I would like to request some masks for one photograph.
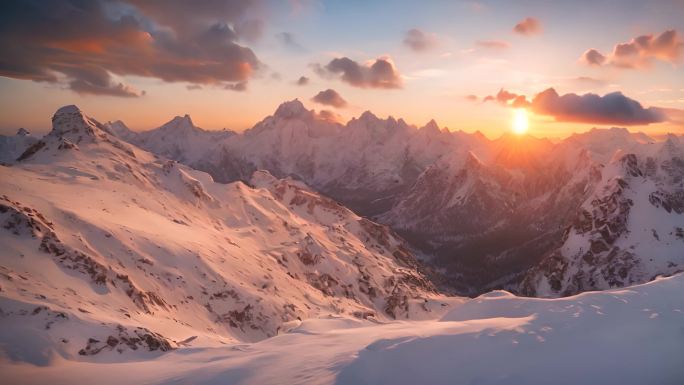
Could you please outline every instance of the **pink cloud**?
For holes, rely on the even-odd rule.
[[[616,44],[611,53],[606,56],[595,49],[590,49],[585,52],[579,60],[587,65],[598,66],[609,65],[620,68],[631,69],[640,69],[652,67],[654,61],[658,60],[678,65],[684,45],[684,41],[676,30],[667,30],[656,36],[652,34],[642,35],[632,39],[628,42]]]
[[[532,17],[528,17],[523,20],[514,26],[513,31],[519,34],[528,36],[542,33],[542,27],[541,22],[537,19]]]

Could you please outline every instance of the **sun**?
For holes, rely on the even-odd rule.
[[[526,109],[515,109],[514,112],[512,124],[512,130],[515,134],[520,135],[524,135],[528,131],[529,125],[529,120],[528,115]]]

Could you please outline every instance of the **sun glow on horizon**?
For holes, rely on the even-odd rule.
[[[529,125],[529,120],[527,110],[522,108],[520,109],[515,109],[514,112],[512,124],[512,131],[517,135],[524,135],[528,131]]]

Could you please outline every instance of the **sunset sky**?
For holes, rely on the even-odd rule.
[[[49,130],[51,114],[62,105],[75,104],[100,121],[120,119],[135,131],[157,127],[177,115],[189,114],[200,128],[244,130],[273,112],[281,102],[299,97],[309,108],[333,110],[344,121],[369,109],[382,118],[391,115],[421,127],[432,118],[452,130],[477,131],[494,138],[511,129],[515,107],[529,110],[529,132],[535,136],[560,137],[595,127],[625,126],[645,133],[684,132],[684,0],[500,1],[245,1],[107,0],[97,1],[32,1],[0,6],[0,134],[14,133],[21,126],[39,134]]]

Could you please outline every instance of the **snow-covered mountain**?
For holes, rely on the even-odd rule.
[[[264,169],[280,178],[290,176],[304,181],[314,188],[365,215],[380,213],[387,210],[394,202],[397,193],[409,187],[423,170],[442,156],[450,153],[457,147],[467,146],[477,148],[488,140],[480,134],[469,134],[440,129],[433,120],[423,127],[417,128],[395,118],[381,119],[368,111],[344,125],[332,120],[325,114],[306,109],[297,99],[279,105],[275,113],[241,134],[213,133],[196,129],[192,131],[199,139],[194,143],[186,138],[187,134],[175,134],[169,127],[177,124],[182,127],[191,126],[189,118],[177,118],[156,130],[131,135],[129,130],[113,129],[121,138],[157,154],[177,160],[194,168],[208,172],[219,182],[247,181],[255,170]]]
[[[661,143],[633,143],[624,150],[617,150],[611,159],[600,171],[601,178],[575,215],[571,224],[564,233],[562,245],[547,255],[542,262],[527,274],[521,288],[523,293],[530,295],[568,295],[584,291],[626,286],[638,282],[646,282],[662,274],[672,274],[684,270],[684,148],[677,137],[671,136]]]
[[[659,274],[671,274],[684,268],[684,239],[678,235],[684,226],[683,201],[684,148],[675,135],[659,143],[643,134],[632,134],[624,129],[614,128],[575,135],[557,144],[526,138],[495,140],[482,158],[470,153],[445,159],[428,168],[395,206],[379,218],[412,241],[424,242],[423,249],[433,250],[436,264],[446,267],[453,286],[466,285],[460,289],[504,287],[530,295],[569,295],[588,290],[605,289],[649,281]]]
[[[50,134],[30,142],[9,164],[0,167],[0,374],[10,383],[122,383],[396,383],[509,383],[546,384],[562,378],[571,383],[605,382],[678,384],[684,375],[679,359],[684,351],[677,339],[684,313],[682,298],[684,234],[684,146],[676,135],[660,141],[621,129],[595,130],[555,143],[534,138],[506,136],[496,140],[441,130],[432,122],[420,129],[392,119],[381,120],[367,113],[343,127],[291,102],[248,132],[215,139],[213,155],[232,154],[232,173],[246,180],[216,184],[210,175],[123,141],[146,136],[127,129],[122,123],[100,124],[73,105],[57,110]],[[404,241],[388,227],[363,218],[314,188],[340,186],[349,177],[347,190],[364,199],[392,191],[379,218],[410,237],[412,245],[434,252],[433,264],[445,268],[453,286],[465,291],[506,285],[527,295],[563,296],[587,290],[629,286],[667,273],[675,276],[620,290],[586,293],[560,299],[522,298],[497,290],[472,299],[439,295]],[[182,146],[167,129],[151,134],[157,152],[189,157],[202,147]],[[361,146],[353,155],[341,154],[351,142]],[[194,145],[203,146],[207,133],[199,132]],[[347,169],[340,162],[366,157]],[[210,156],[196,159],[220,167]],[[360,190],[375,175],[380,182]],[[394,161],[372,154],[380,150]],[[328,179],[326,168],[340,179]]]
[[[441,298],[422,274],[406,244],[386,227],[362,218],[296,180],[275,178],[265,171],[256,172],[249,183],[217,184],[209,175],[139,149],[118,139],[111,131],[73,106],[66,106],[54,114],[52,131],[25,151],[12,166],[0,166],[0,242],[3,246],[0,268],[0,344],[11,358],[43,363],[54,352],[65,358],[138,350],[168,350],[196,340],[208,345],[239,341],[253,341],[271,337],[296,325],[303,319],[330,315],[377,320],[434,318],[442,308]]]
[[[167,142],[179,151],[155,150],[162,141],[142,145],[164,156],[169,156],[210,174],[218,181],[248,180],[254,171],[264,169],[279,178],[293,177],[358,212],[390,226],[423,253],[433,255],[429,262],[444,271],[446,285],[462,294],[474,295],[496,287],[531,294],[558,295],[647,281],[657,274],[669,274],[680,269],[683,261],[676,257],[680,244],[667,239],[655,258],[649,248],[634,247],[634,261],[624,268],[632,271],[620,279],[572,278],[584,282],[557,290],[548,290],[536,286],[548,284],[536,278],[568,240],[569,228],[598,200],[606,200],[617,177],[612,164],[630,154],[637,159],[643,177],[619,177],[632,190],[643,189],[636,184],[646,184],[649,210],[664,200],[666,207],[678,204],[682,189],[677,176],[682,170],[681,139],[673,135],[663,140],[656,140],[642,133],[631,133],[624,128],[596,129],[554,143],[548,140],[508,134],[491,141],[479,133],[470,134],[442,129],[433,121],[419,128],[393,118],[381,119],[367,112],[343,125],[304,107],[297,99],[283,104],[274,113],[246,132],[215,140],[202,153],[186,143],[182,136],[169,136]],[[675,234],[684,224],[681,214],[663,209],[650,214],[654,221],[668,223],[669,228],[651,227],[655,231]],[[629,233],[644,232],[639,218],[634,218],[627,227]],[[569,255],[570,264],[579,263],[579,249],[590,250],[585,244]],[[582,270],[602,270],[593,259]],[[554,264],[549,270],[564,264]]]
[[[38,141],[40,139],[30,134],[30,132],[23,128],[20,128],[14,136],[4,136],[0,135],[0,163],[6,164],[10,164],[16,161],[19,156],[29,147]]]
[[[203,157],[205,153],[214,151],[217,145],[235,133],[229,130],[217,131],[208,131],[195,126],[189,115],[175,117],[171,120],[158,128],[142,132],[131,131],[122,121],[107,122],[103,126],[120,138],[143,149],[164,157],[188,164],[195,163]]]

